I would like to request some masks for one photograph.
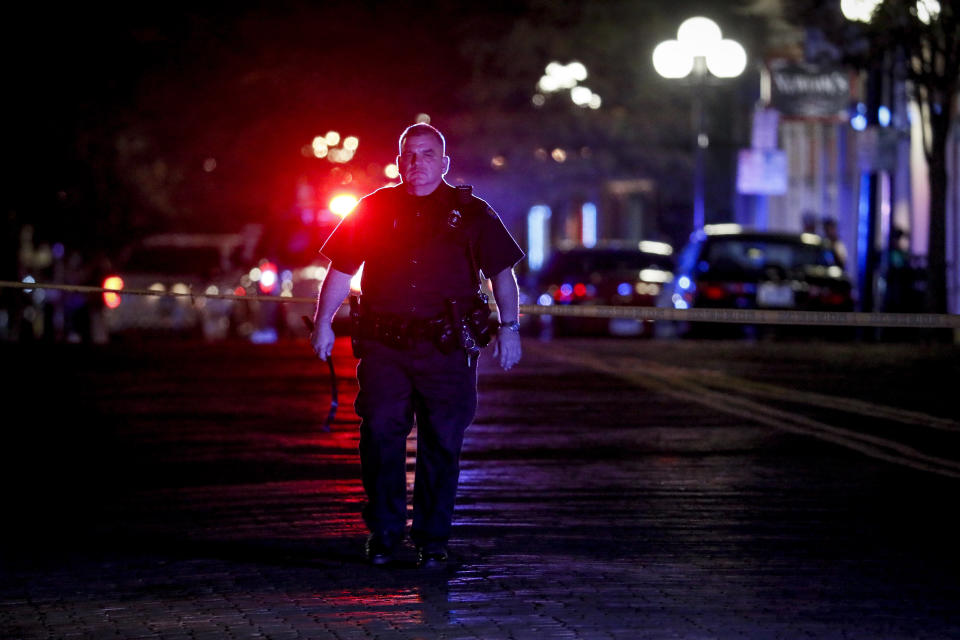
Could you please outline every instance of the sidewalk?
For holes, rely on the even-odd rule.
[[[364,563],[351,362],[339,343],[340,411],[331,435],[318,432],[329,398],[323,371],[294,345],[235,349],[213,346],[111,350],[92,360],[80,352],[9,353],[21,379],[43,376],[66,395],[40,424],[24,422],[8,453],[7,499],[12,515],[4,539],[0,584],[0,638],[329,638],[468,639],[947,638],[960,636],[960,591],[954,535],[926,506],[952,504],[958,483],[888,466],[821,443],[676,403],[624,381],[552,362],[547,348],[531,345],[521,366],[505,375],[485,363],[481,372],[481,409],[465,445],[452,565],[427,572],[416,568],[411,547],[393,568],[371,568]],[[47,395],[20,381],[8,397],[25,404]],[[94,418],[91,427],[80,427],[78,415]]]

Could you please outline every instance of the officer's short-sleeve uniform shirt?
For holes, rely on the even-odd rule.
[[[320,250],[331,262],[331,268],[353,275],[363,266],[362,291],[365,308],[378,312],[425,318],[443,313],[447,298],[468,299],[477,291],[477,269],[487,278],[515,265],[524,255],[496,213],[483,200],[471,195],[465,198],[444,181],[434,192],[426,196],[412,196],[400,185],[381,189],[363,198],[352,213],[341,222]]]

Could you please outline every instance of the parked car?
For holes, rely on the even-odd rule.
[[[647,241],[638,243],[607,243],[591,248],[579,247],[556,251],[548,260],[542,270],[533,276],[532,283],[524,293],[524,300],[543,306],[596,305],[627,306],[654,306],[662,286],[672,278],[673,263],[671,246],[664,243]],[[580,318],[555,315],[541,315],[529,319],[527,323],[534,331],[555,335],[580,334],[605,334],[619,336],[633,336],[651,333],[651,323],[625,318]]]
[[[747,229],[735,224],[709,225],[694,234],[679,255],[675,277],[663,291],[659,301],[660,305],[674,308],[793,309],[816,311],[852,311],[854,307],[852,282],[842,269],[824,239],[814,234],[760,231]],[[756,328],[739,325],[713,325],[701,323],[680,323],[676,327],[679,334],[731,334],[756,333]]]
[[[124,249],[116,263],[117,268],[104,279],[103,287],[121,290],[121,293],[104,293],[104,321],[108,334],[113,337],[126,333],[178,334],[215,340],[222,339],[235,332],[244,310],[234,300],[185,296],[123,294],[122,290],[150,290],[158,293],[195,294],[246,294],[241,283],[243,272],[238,265],[248,238],[243,234],[190,234],[170,233],[150,236]]]
[[[255,343],[271,343],[288,336],[306,336],[307,332],[301,316],[313,317],[319,290],[329,270],[329,260],[317,255],[306,263],[288,263],[262,258],[242,277],[250,296],[247,301],[250,311],[249,320],[241,333]],[[344,333],[348,330],[349,306],[345,301],[334,318],[335,330]],[[363,268],[351,281],[351,293],[359,293],[359,283]],[[311,302],[286,302],[264,299],[264,297],[307,299]]]

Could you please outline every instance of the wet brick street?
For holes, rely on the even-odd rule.
[[[527,343],[524,362],[508,374],[482,363],[480,413],[467,435],[450,567],[418,570],[410,547],[391,568],[370,568],[363,560],[353,369],[346,342],[337,345],[341,408],[331,433],[319,431],[329,403],[329,381],[303,341],[271,345],[146,343],[90,348],[74,345],[0,345],[3,368],[3,529],[0,583],[0,638],[251,638],[650,639],[805,638],[900,639],[960,637],[960,570],[955,513],[960,482],[960,348],[948,346],[596,340]]]

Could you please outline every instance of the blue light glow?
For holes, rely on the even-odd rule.
[[[868,173],[861,173],[858,204],[858,235],[857,250],[858,278],[862,280],[866,271],[868,250],[870,245],[868,240],[869,236],[870,192],[871,185],[870,181],[870,177]]]
[[[862,131],[866,129],[867,125],[867,119],[865,115],[861,114],[857,114],[851,118],[850,124],[854,129],[858,131]]]
[[[885,127],[889,125],[891,120],[891,113],[889,108],[885,106],[880,106],[878,110],[878,121],[880,125]]]
[[[691,285],[691,280],[686,276],[682,276],[678,279],[677,284],[678,288],[682,290],[688,290]]]
[[[623,282],[618,285],[617,289],[617,293],[622,296],[630,295],[632,291],[633,287],[627,282]]]

